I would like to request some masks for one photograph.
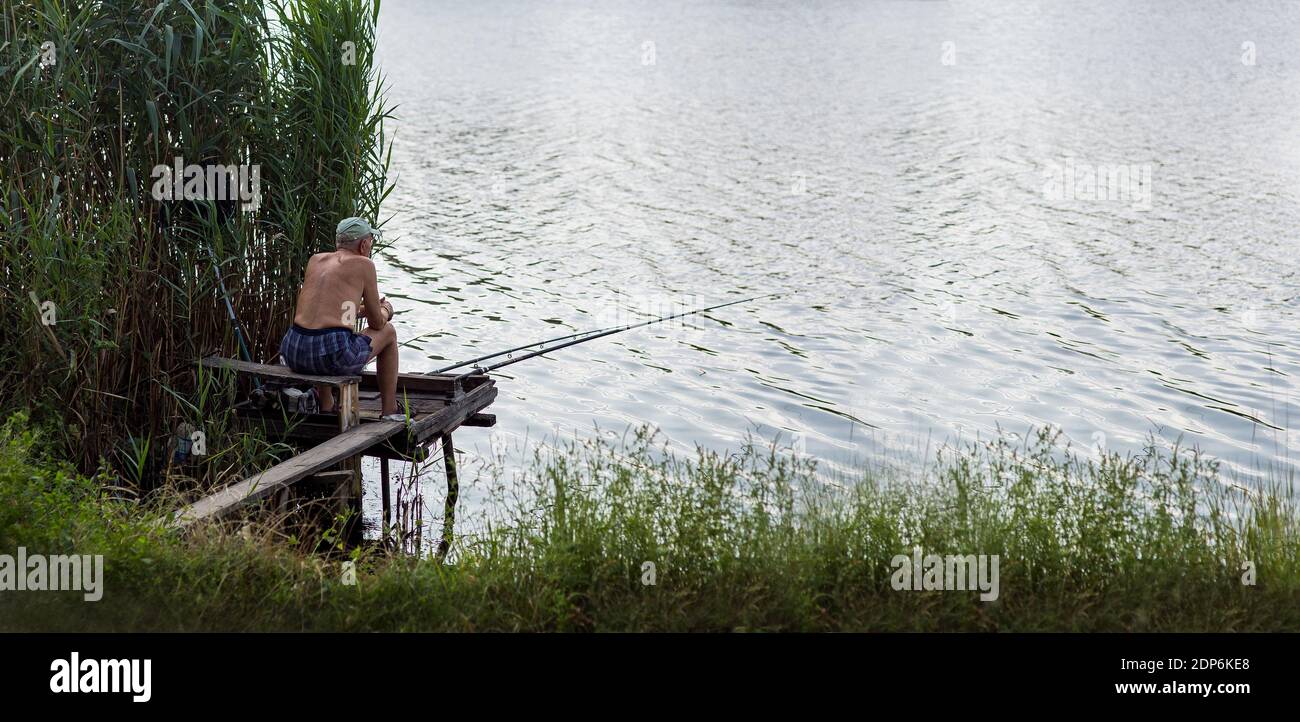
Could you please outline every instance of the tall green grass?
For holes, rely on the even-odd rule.
[[[289,320],[295,293],[309,254],[332,248],[332,227],[342,217],[359,213],[374,218],[388,189],[384,120],[390,116],[373,60],[377,0],[164,0],[160,2],[16,0],[0,10],[0,290],[0,327],[7,329],[0,350],[0,410],[28,409],[40,419],[58,421],[56,444],[86,472],[105,460],[120,470],[123,483],[150,489],[168,472],[168,436],[182,421],[204,429],[215,424],[214,409],[181,401],[200,394],[196,360],[211,352],[238,353],[216,281],[219,269],[256,359],[270,359]],[[244,213],[231,203],[156,201],[150,194],[152,169],[179,156],[187,163],[254,164],[261,166],[261,208]],[[54,303],[58,323],[45,326],[34,301]],[[210,437],[213,447],[234,448],[243,440]],[[42,43],[52,43],[56,62],[43,64]],[[344,63],[345,42],[355,43],[355,64]]]
[[[643,433],[619,445],[596,442],[546,450],[510,501],[481,522],[482,533],[462,540],[447,564],[375,551],[357,553],[358,585],[344,586],[338,562],[278,542],[272,531],[214,529],[184,540],[159,531],[137,505],[104,499],[97,484],[31,459],[39,443],[13,422],[0,435],[0,550],[106,555],[104,600],[86,604],[76,592],[0,594],[0,626],[10,629],[185,630],[970,630],[1202,630],[1219,631],[1300,630],[1300,523],[1289,491],[1253,492],[1222,484],[1213,467],[1187,452],[1108,458],[1091,463],[1055,449],[1047,437],[1017,448],[999,442],[950,454],[923,476],[891,481],[866,472],[860,481],[833,488],[816,478],[810,465],[769,448],[747,448],[732,456],[702,452],[691,458],[674,457]],[[898,591],[891,586],[892,558],[920,546],[929,554],[1000,554],[1000,597],[983,603],[973,591]],[[1255,568],[1254,585],[1242,584],[1246,561]],[[654,564],[654,585],[646,584],[647,562]]]

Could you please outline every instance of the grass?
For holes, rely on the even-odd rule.
[[[149,507],[106,498],[100,483],[33,456],[37,436],[15,418],[0,432],[0,552],[104,554],[106,591],[101,602],[86,603],[74,592],[0,593],[0,625],[8,629],[75,630],[655,630],[856,630],[1249,631],[1300,630],[1300,527],[1289,491],[1249,492],[1221,483],[1213,466],[1184,451],[1088,462],[1056,447],[1047,435],[1019,448],[997,442],[948,454],[912,483],[865,478],[838,488],[817,480],[810,465],[771,449],[747,448],[733,455],[672,456],[645,432],[616,445],[596,442],[544,449],[510,501],[502,498],[480,534],[457,542],[451,564],[373,551],[356,554],[357,586],[342,585],[339,562],[273,540],[269,532],[236,533],[213,527],[184,540],[158,530]],[[1000,554],[1000,598],[980,603],[975,592],[897,591],[890,586],[891,560],[918,545],[930,554]],[[1255,585],[1241,583],[1246,561],[1254,564]],[[643,584],[646,561],[655,564],[655,585]]]

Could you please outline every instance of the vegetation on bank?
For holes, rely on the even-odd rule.
[[[7,332],[0,350],[0,417],[26,410],[51,429],[45,440],[88,474],[106,460],[138,494],[169,485],[169,440],[181,425],[205,430],[213,447],[243,443],[220,437],[215,408],[193,401],[203,395],[196,362],[210,353],[239,354],[222,287],[224,283],[253,359],[272,360],[289,320],[306,261],[313,253],[333,248],[333,228],[351,214],[375,218],[389,189],[384,121],[390,117],[374,57],[378,0],[161,0],[157,2],[18,0],[0,5],[0,269],[0,324]],[[176,199],[154,191],[179,158],[184,167],[244,169],[240,190],[256,190],[253,201],[210,199],[212,185]],[[239,477],[244,456],[209,454],[205,463],[184,471],[202,485]]]
[[[16,418],[0,434],[0,552],[104,554],[104,599],[86,603],[77,592],[0,592],[0,627],[11,630],[973,630],[1300,630],[1300,525],[1290,491],[1248,492],[1220,481],[1213,467],[1185,451],[1088,462],[1056,448],[1046,435],[1019,448],[998,441],[950,455],[912,483],[871,477],[837,487],[815,479],[812,466],[772,449],[748,448],[730,457],[701,451],[691,459],[674,458],[643,432],[619,445],[595,442],[544,449],[515,497],[472,538],[459,540],[449,564],[372,550],[359,554],[356,586],[344,585],[338,562],[271,539],[269,532],[208,528],[183,539],[154,524],[165,511],[111,498],[103,483],[36,456],[35,434]],[[998,554],[1000,559],[999,599],[982,603],[975,591],[898,591],[891,586],[895,555],[910,555],[915,546],[934,554]],[[1253,585],[1243,584],[1245,569],[1254,566]],[[654,564],[654,584],[648,584],[646,561]]]

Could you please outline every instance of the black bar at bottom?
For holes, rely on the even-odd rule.
[[[899,704],[911,711],[951,710],[985,714],[1060,711],[1092,706],[1177,708],[1228,705],[1239,712],[1265,703],[1295,709],[1295,635],[1075,635],[951,635],[929,634],[737,636],[721,635],[354,635],[332,634],[64,635],[0,634],[0,698],[14,710],[25,702],[47,712],[73,706],[89,709],[115,707],[127,712],[162,709],[213,714],[247,711],[255,699],[258,710],[331,711],[415,694],[432,712],[442,706],[433,680],[447,680],[461,704],[482,704],[496,714],[503,703],[539,712],[568,698],[589,700],[587,690],[601,690],[667,710],[698,697],[693,709],[733,710],[795,702],[807,712],[825,706]],[[133,702],[130,693],[51,691],[59,659],[70,664],[73,652],[79,660],[150,659],[149,702]]]

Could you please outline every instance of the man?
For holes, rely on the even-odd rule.
[[[377,372],[382,404],[381,414],[386,421],[405,421],[396,403],[396,385],[398,373],[398,348],[396,334],[392,324],[393,306],[378,294],[376,269],[370,257],[377,232],[364,218],[352,217],[341,221],[336,228],[336,251],[314,254],[307,264],[304,282],[297,298],[294,321],[279,346],[282,359],[294,372],[317,375],[358,375],[369,361],[378,357]],[[335,405],[331,386],[317,385],[320,411],[332,412]],[[353,331],[352,320],[361,316],[367,318],[368,326],[360,335]]]

